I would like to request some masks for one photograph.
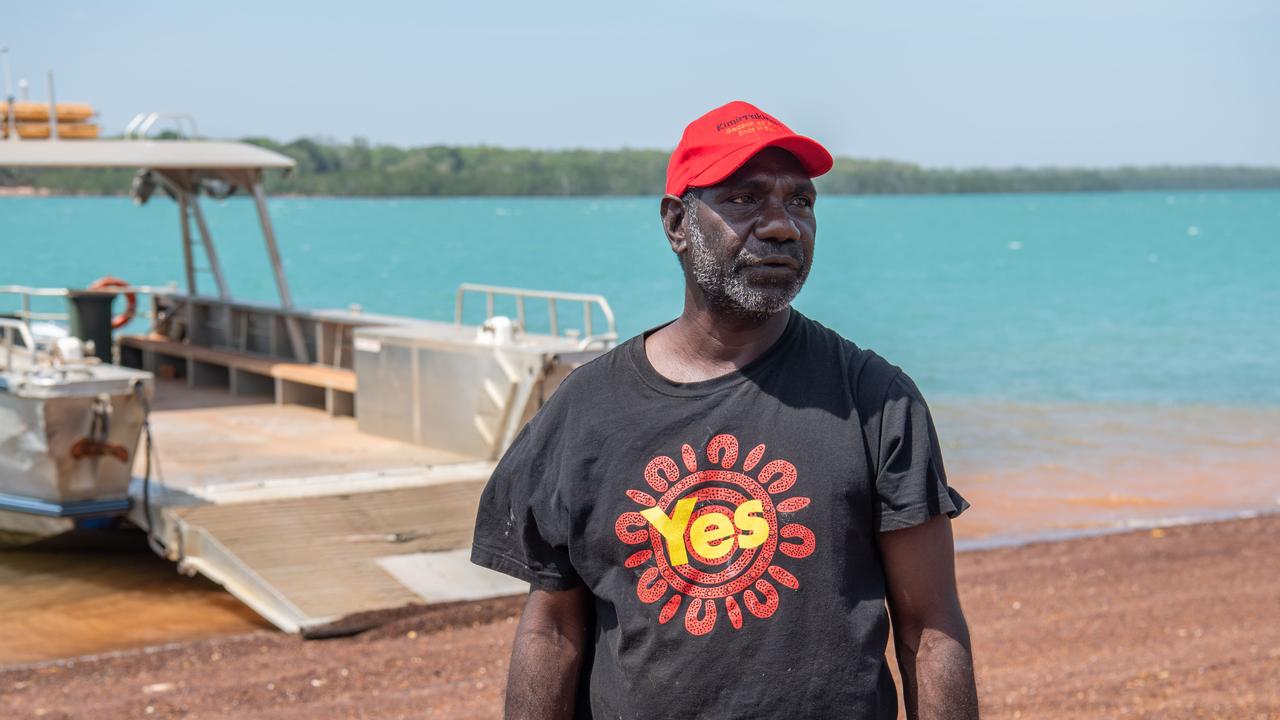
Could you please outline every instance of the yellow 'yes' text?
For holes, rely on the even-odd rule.
[[[698,555],[711,561],[723,557],[733,550],[735,534],[738,548],[746,549],[762,545],[769,537],[769,526],[764,516],[761,500],[748,500],[735,508],[732,519],[722,512],[711,512],[701,515],[690,524],[690,519],[697,501],[696,497],[685,497],[676,503],[674,510],[670,516],[656,506],[640,512],[665,539],[672,566],[688,565],[688,551],[684,539],[686,528],[689,532],[689,544]]]

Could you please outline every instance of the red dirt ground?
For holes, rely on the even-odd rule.
[[[1235,718],[1280,719],[1280,516],[1274,516],[961,554],[958,565],[963,600],[973,636],[983,718]],[[355,637],[307,641],[266,631],[139,650],[0,669],[0,701],[5,717],[82,718],[192,718],[248,720],[255,718],[500,718],[506,666],[521,597],[452,606],[401,611],[380,628]]]

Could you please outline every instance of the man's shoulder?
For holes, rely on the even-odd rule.
[[[560,382],[551,397],[566,402],[585,396],[597,396],[601,391],[616,388],[618,382],[628,378],[631,344],[638,340],[634,337],[616,345],[570,370]]]
[[[864,416],[874,415],[893,393],[896,386],[915,387],[904,371],[870,348],[864,347],[814,319],[801,315],[805,325],[804,340],[810,346],[803,349],[808,355],[827,357],[829,362],[839,364],[856,406]]]
[[[513,442],[512,449],[531,446],[538,448],[559,443],[566,437],[580,437],[582,433],[590,433],[596,426],[601,413],[606,413],[601,404],[613,397],[618,383],[619,361],[625,361],[626,343],[622,343],[574,367],[556,384]]]
[[[814,357],[824,357],[833,362],[839,363],[859,404],[876,401],[883,398],[888,388],[903,371],[874,350],[862,347],[833,329],[814,319],[801,315],[802,322],[805,326],[804,342],[811,346],[804,349],[805,354]]]

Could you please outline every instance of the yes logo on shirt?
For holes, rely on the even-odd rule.
[[[798,474],[793,463],[778,458],[760,466],[767,447],[761,443],[746,454],[739,472],[736,468],[740,445],[734,435],[723,434],[713,437],[704,451],[711,469],[698,470],[698,455],[689,444],[682,445],[681,456],[685,473],[673,458],[661,454],[646,465],[644,480],[657,497],[642,490],[627,490],[627,496],[645,509],[621,513],[614,526],[617,537],[627,545],[649,545],[626,558],[626,568],[648,567],[638,577],[636,592],[641,601],[654,604],[672,592],[657,615],[660,623],[667,624],[689,597],[684,620],[685,629],[696,636],[709,633],[717,623],[720,603],[735,631],[743,626],[742,606],[757,619],[771,618],[781,601],[778,590],[770,579],[792,590],[799,590],[799,580],[776,562],[778,553],[797,560],[809,556],[816,548],[815,534],[805,525],[793,522],[779,526],[779,516],[797,512],[810,505],[809,497],[795,496],[774,500],[795,486]]]

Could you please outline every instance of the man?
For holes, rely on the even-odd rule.
[[[950,520],[968,506],[946,483],[938,441],[923,397],[903,371],[790,308],[813,261],[816,226],[812,178],[831,169],[832,157],[822,146],[747,103],[734,101],[690,123],[669,164],[661,212],[663,228],[686,277],[681,317],[623,343],[572,373],[519,435],[498,465],[481,499],[472,562],[530,581],[531,590],[515,637],[506,697],[506,718],[891,718],[897,715],[896,693],[884,658],[891,616],[908,718],[977,718],[969,639],[955,588]]]

